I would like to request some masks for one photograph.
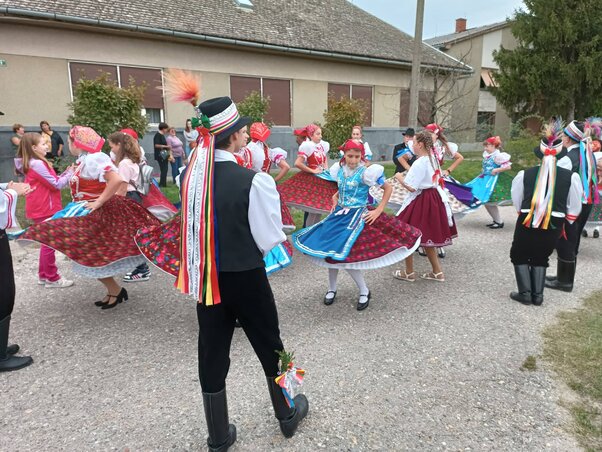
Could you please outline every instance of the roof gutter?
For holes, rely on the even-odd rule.
[[[272,51],[318,57],[377,64],[389,66],[408,68],[412,66],[412,62],[407,62],[383,58],[377,58],[352,55],[334,52],[313,50],[294,47],[276,45],[214,36],[203,34],[181,32],[158,28],[141,26],[111,21],[78,17],[47,12],[43,12],[4,6],[0,8],[0,15],[25,17],[58,21],[80,25],[96,26],[107,28],[159,35],[223,45],[239,46]],[[427,64],[422,63],[422,67],[430,69],[443,69],[452,72],[472,73],[474,69],[464,64],[462,68],[455,68],[446,66]]]

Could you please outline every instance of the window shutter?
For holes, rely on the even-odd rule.
[[[372,95],[373,89],[369,86],[364,86],[352,85],[352,98],[358,100],[362,101],[364,108],[364,121],[363,126],[370,127],[372,124]]]
[[[145,108],[164,109],[163,88],[162,77],[161,70],[157,69],[138,68],[130,67],[120,67],[120,81],[123,88],[128,87],[130,82],[130,78],[133,79],[135,86],[140,86],[146,83],[146,88],[144,92],[144,97],[143,104]]]
[[[236,103],[243,101],[252,91],[256,91],[261,94],[261,83],[260,78],[251,77],[231,76],[230,79],[230,91],[232,100]]]
[[[278,126],[291,126],[291,103],[290,80],[274,79],[263,79],[263,98],[270,98],[269,108],[265,118]]]

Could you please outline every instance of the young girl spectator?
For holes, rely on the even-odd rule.
[[[318,222],[322,214],[330,212],[332,196],[337,192],[336,182],[327,170],[329,143],[322,140],[322,132],[319,126],[312,124],[306,127],[307,136],[311,139],[301,142],[295,165],[301,171],[283,183],[277,186],[282,198],[289,206],[294,207],[309,213],[307,220],[307,225],[312,225]]]
[[[421,278],[434,281],[443,282],[445,278],[435,248],[452,245],[452,238],[458,237],[447,194],[441,188],[442,178],[439,163],[433,151],[433,143],[430,134],[423,130],[414,137],[414,151],[418,157],[408,172],[402,184],[410,193],[397,215],[400,220],[413,226],[422,232],[421,243],[432,266],[432,271],[422,274]],[[413,256],[407,256],[405,263],[405,270],[397,270],[394,274],[395,278],[406,281],[412,282],[416,280],[413,264]]]
[[[197,130],[192,128],[192,122],[189,118],[186,122],[184,132],[184,139],[185,153],[186,161],[189,157],[190,153],[192,149],[196,147],[196,143],[199,134]]]
[[[475,178],[464,185],[471,188],[473,196],[484,205],[494,222],[486,226],[492,229],[499,229],[503,228],[504,224],[501,217],[498,206],[507,203],[511,203],[511,192],[512,178],[506,174],[501,174],[511,169],[511,156],[500,150],[501,144],[501,139],[497,136],[489,138],[483,143],[484,147],[482,167],[482,172]]]
[[[171,149],[169,160],[171,166],[173,182],[176,183],[176,178],[179,174],[179,170],[185,162],[186,157],[182,141],[177,137],[175,128],[171,127],[168,134],[166,138],[167,142]]]
[[[27,133],[21,138],[18,153],[20,160],[21,171],[25,174],[25,183],[29,184],[33,191],[26,199],[25,208],[25,216],[35,224],[43,222],[62,209],[62,203],[60,190],[68,185],[73,172],[73,167],[68,168],[61,176],[57,176],[53,168],[46,159],[46,155],[49,151],[47,142],[43,140],[41,135],[37,133]],[[39,257],[38,283],[48,288],[63,288],[73,286],[73,281],[63,278],[59,275],[56,263],[55,250],[45,245],[41,245]]]
[[[356,309],[360,311],[368,307],[371,296],[361,270],[378,268],[393,264],[411,255],[419,243],[420,231],[383,212],[391,192],[391,187],[384,181],[384,168],[380,165],[365,166],[363,143],[348,139],[341,148],[344,152],[344,158],[330,168],[330,175],[337,180],[338,192],[333,196],[331,213],[321,222],[293,234],[293,243],[301,252],[313,257],[315,264],[329,268],[329,289],[324,299],[324,304],[330,305],[334,302],[337,292],[337,280],[339,269],[345,269],[356,283],[360,294]],[[375,184],[384,185],[384,197],[376,209],[368,209],[368,198],[369,188]]]

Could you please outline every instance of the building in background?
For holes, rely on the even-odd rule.
[[[48,120],[56,130],[67,130],[68,104],[73,98],[73,88],[81,77],[95,78],[102,72],[121,87],[130,82],[147,84],[144,106],[152,128],[161,120],[181,129],[192,112],[190,106],[169,101],[163,93],[163,70],[173,67],[194,71],[202,77],[202,98],[228,95],[238,102],[253,90],[271,99],[268,117],[275,125],[273,140],[292,149],[291,128],[322,120],[329,96],[358,98],[364,101],[370,143],[383,152],[399,139],[399,127],[407,126],[413,38],[345,0],[286,2],[274,0],[207,0],[187,3],[152,0],[113,0],[48,2],[43,0],[6,0],[0,7],[0,57],[6,64],[0,68],[1,106],[5,114],[0,124],[5,133],[15,121],[24,124],[27,130],[37,130],[40,120]],[[471,73],[470,68],[425,44],[422,67],[444,72]],[[422,89],[421,115],[426,122],[431,110],[432,78],[424,77]],[[0,139],[0,149],[6,156],[9,134],[3,133]],[[277,141],[279,134],[291,141]]]
[[[452,115],[448,123],[450,129],[454,131],[454,139],[465,142],[480,141],[493,134],[505,137],[509,135],[511,122],[509,117],[501,105],[499,105],[490,90],[495,84],[495,71],[499,68],[493,59],[493,52],[501,47],[511,49],[516,47],[516,41],[510,30],[512,22],[506,21],[484,26],[472,28],[466,28],[467,20],[459,17],[456,21],[455,32],[425,40],[426,43],[475,69],[471,75],[461,75],[454,78]]]

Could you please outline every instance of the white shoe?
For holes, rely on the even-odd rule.
[[[59,280],[53,282],[47,281],[45,284],[45,288],[64,288],[72,286],[74,283],[74,281],[68,280],[64,278],[60,278]]]
[[[45,285],[48,281],[44,279],[40,278],[38,278],[38,285]]]

